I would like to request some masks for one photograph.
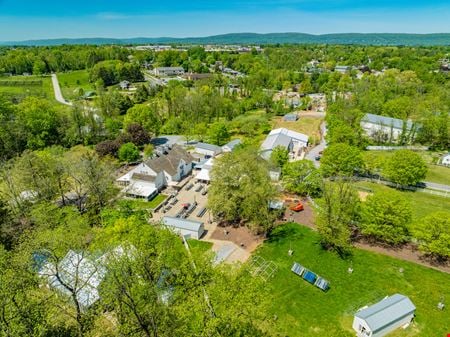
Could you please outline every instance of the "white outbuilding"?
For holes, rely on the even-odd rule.
[[[416,308],[409,298],[400,294],[395,294],[385,298],[379,302],[371,306],[361,309],[355,313],[352,327],[357,333],[357,337],[381,337],[386,335],[399,327],[407,327],[414,318]]]
[[[168,228],[181,235],[185,237],[185,238],[200,239],[204,232],[204,226],[203,222],[202,222],[174,217],[165,216],[163,218],[163,222]]]

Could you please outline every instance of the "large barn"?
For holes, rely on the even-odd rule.
[[[355,313],[353,324],[353,328],[357,333],[357,337],[382,337],[400,327],[408,325],[413,320],[416,308],[409,298],[400,294],[396,294],[385,298],[379,302],[369,307],[362,309]]]

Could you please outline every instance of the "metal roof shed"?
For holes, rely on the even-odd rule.
[[[167,227],[176,232],[187,238],[200,239],[204,232],[204,226],[203,222],[178,218],[174,217],[165,216],[163,218],[163,222]]]
[[[381,337],[402,326],[408,325],[413,319],[416,308],[409,298],[400,294],[396,294],[385,298],[379,302],[369,307],[363,309],[355,313],[353,324],[353,328],[357,333],[357,337]]]

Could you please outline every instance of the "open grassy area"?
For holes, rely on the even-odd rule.
[[[428,165],[428,172],[426,177],[426,181],[438,183],[448,185],[450,185],[450,167],[447,167],[435,165]]]
[[[167,198],[167,195],[159,194],[156,197],[150,201],[135,199],[131,199],[127,201],[132,204],[133,209],[139,209],[150,210],[155,208]]]
[[[202,241],[193,239],[188,239],[188,243],[191,251],[195,252],[204,253],[210,251],[213,245],[211,242]]]
[[[402,194],[411,204],[413,212],[413,219],[419,219],[431,213],[438,211],[449,210],[450,208],[450,198],[445,197],[431,194],[424,192],[416,191],[418,192],[405,191],[401,191]],[[394,190],[399,191],[387,186],[374,183],[366,182],[359,182],[355,184],[357,188],[360,187],[365,191],[368,189],[378,193],[388,192]]]
[[[79,70],[63,73],[58,73],[58,78],[63,95],[66,99],[70,99],[77,98],[78,94],[78,89],[81,88],[85,91],[94,91],[94,86],[89,81],[89,74],[87,70]]]
[[[254,253],[276,263],[278,270],[273,279],[268,281],[273,289],[272,313],[278,317],[273,327],[273,332],[283,336],[295,337],[306,336],[355,336],[351,327],[354,311],[363,306],[373,304],[388,295],[399,293],[409,296],[417,308],[415,323],[406,330],[398,330],[389,336],[396,337],[429,336],[445,336],[449,332],[450,320],[449,310],[439,311],[436,307],[442,296],[450,294],[450,275],[407,262],[361,250],[355,249],[353,256],[347,260],[343,260],[335,253],[323,250],[320,245],[318,234],[308,228],[295,224],[287,224],[276,229],[266,242]],[[295,261],[330,281],[330,290],[326,293],[308,283],[289,270]],[[286,254],[290,248],[294,250],[293,257]],[[352,265],[354,273],[349,274],[346,269]],[[404,269],[403,273],[398,270]]]
[[[34,96],[44,98],[51,100],[54,96],[53,89],[50,77],[46,76],[0,76],[0,93],[16,101],[20,101],[25,98],[29,96]]]
[[[278,116],[272,119],[273,124],[273,128],[285,128],[305,134],[309,136],[311,144],[319,143],[321,138],[320,131],[320,125],[324,119],[319,118],[309,117],[300,117],[298,121],[294,122],[289,122],[283,121],[282,117]]]
[[[428,167],[428,172],[425,181],[443,184],[450,185],[450,168],[445,167],[441,166],[435,165],[438,159],[441,155],[440,153],[427,151],[417,151],[425,161]],[[367,151],[363,153],[365,157],[369,157],[376,158],[380,160],[385,160],[389,158],[393,155],[395,151]]]

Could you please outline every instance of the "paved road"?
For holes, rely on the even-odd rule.
[[[447,192],[450,192],[450,186],[448,185],[441,184],[430,182],[424,182],[426,186],[426,188]]]
[[[51,76],[52,78],[52,82],[54,91],[55,99],[59,102],[65,105],[71,106],[74,105],[70,102],[64,99],[63,95],[62,94],[58,79],[56,74],[53,73]]]
[[[319,156],[319,152],[323,151],[326,147],[326,145],[325,136],[327,131],[325,122],[324,121],[321,125],[321,131],[322,139],[320,143],[320,144],[313,148],[306,154],[305,159],[310,160],[314,163],[315,167],[320,167],[320,161],[315,160],[315,156]]]

